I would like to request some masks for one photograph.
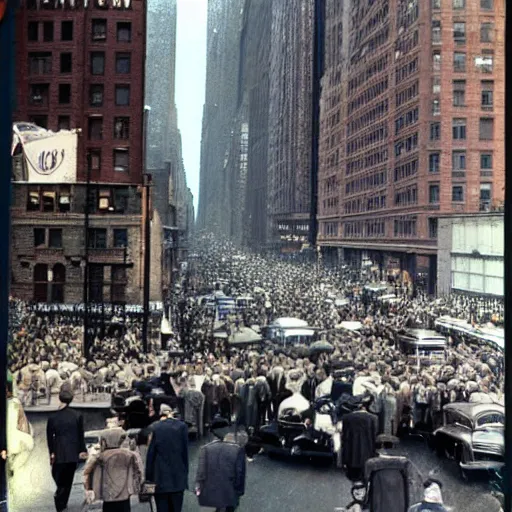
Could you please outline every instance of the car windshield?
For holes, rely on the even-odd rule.
[[[500,413],[487,413],[480,416],[477,421],[477,427],[483,427],[493,425],[500,425],[504,426],[505,423],[504,414]]]

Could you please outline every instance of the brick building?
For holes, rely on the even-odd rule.
[[[26,300],[65,302],[82,302],[85,262],[88,251],[89,301],[142,304],[144,239],[144,198],[149,189],[143,186],[144,91],[146,22],[145,2],[141,0],[66,0],[59,2],[24,0],[17,14],[16,62],[17,104],[14,120],[31,122],[55,132],[65,129],[75,129],[79,132],[74,177],[65,183],[50,179],[14,180],[12,208],[12,294]],[[151,300],[161,300],[161,273],[158,265],[152,264]],[[152,246],[161,247],[161,233],[156,230],[152,235]],[[23,166],[23,151],[14,156],[14,166]],[[88,246],[86,250],[86,209],[89,213]],[[153,263],[159,263],[158,254],[152,254]],[[158,225],[158,217],[152,223]]]
[[[417,0],[380,0],[369,5],[365,2],[341,3],[328,0],[326,40],[327,64],[322,101],[321,166],[319,181],[319,245],[336,258],[341,248],[344,258],[360,261],[364,256],[385,267],[392,259],[415,274],[418,256],[429,256],[430,274],[435,277],[438,215],[469,213],[494,208],[504,199],[504,0],[459,0],[422,2]]]
[[[269,89],[268,152],[267,211],[270,221],[270,232],[267,237],[283,249],[283,244],[290,249],[295,249],[308,240],[310,225],[312,148],[311,141],[313,134],[313,103],[312,99],[313,77],[315,2],[311,0],[277,0],[272,3],[272,17],[270,57]]]

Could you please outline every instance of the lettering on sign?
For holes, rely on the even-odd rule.
[[[38,165],[35,170],[40,174],[45,175],[50,175],[54,172],[61,166],[64,161],[65,155],[65,149],[59,150],[55,149],[53,150],[46,150],[41,152],[38,157]]]

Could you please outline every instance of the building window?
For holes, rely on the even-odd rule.
[[[475,57],[475,65],[478,70],[483,73],[489,73],[489,74],[493,72],[493,54],[490,50],[489,53],[484,53],[480,56]]]
[[[103,84],[94,84],[90,86],[90,106],[98,107],[102,107],[103,103],[104,88]]]
[[[466,152],[464,151],[453,151],[452,156],[452,170],[457,171],[462,171],[466,170]]]
[[[46,245],[46,230],[43,228],[34,228],[34,247],[36,248],[45,247]]]
[[[72,41],[73,39],[73,21],[68,20],[70,21],[62,21],[61,26],[61,41]]]
[[[465,80],[458,80],[453,82],[453,105],[460,107],[465,106],[465,102],[466,82]]]
[[[454,10],[458,10],[465,9],[465,0],[452,0]]]
[[[432,80],[432,90],[433,94],[440,94],[441,90],[441,77],[439,76],[434,76]]]
[[[59,185],[59,197],[58,206],[59,212],[64,213],[68,213],[71,208],[71,190],[69,186],[63,185]]]
[[[438,204],[440,200],[440,185],[438,184],[430,184],[429,187],[429,204]]]
[[[111,295],[113,303],[124,303],[126,300],[125,294],[126,284],[126,268],[122,266],[112,266],[111,275]]]
[[[454,185],[452,188],[452,202],[464,202],[464,189],[463,185]]]
[[[480,156],[480,168],[486,170],[492,170],[493,168],[493,155],[490,153],[482,153]]]
[[[466,55],[465,53],[455,52],[454,55],[454,72],[465,72],[466,70]]]
[[[43,41],[46,42],[52,42],[54,37],[54,26],[53,22],[49,21],[45,21],[44,23],[43,21]]]
[[[113,230],[114,240],[114,247],[117,248],[121,248],[128,247],[128,234],[127,229],[115,229]]]
[[[432,173],[438,173],[440,170],[440,153],[431,153],[429,156],[429,172]]]
[[[121,188],[114,188],[114,205],[116,213],[124,213],[128,208],[129,189],[126,186]]]
[[[71,84],[59,84],[59,104],[69,104],[71,101]]]
[[[72,53],[61,53],[60,56],[60,73],[71,73],[72,71]]]
[[[493,0],[480,0],[480,8],[484,10],[492,10],[493,8]]]
[[[480,211],[490,211],[491,207],[492,195],[492,185],[489,183],[482,183],[480,186]]]
[[[479,136],[480,140],[493,140],[494,130],[494,118],[480,118],[479,129]]]
[[[434,44],[439,43],[441,43],[441,21],[439,20],[433,20],[432,23],[432,41]]]
[[[48,300],[48,265],[39,263],[34,266],[33,282],[34,286],[34,301],[46,303]]]
[[[48,129],[48,116],[46,115],[29,115],[29,122],[33,123],[42,128]]]
[[[113,211],[114,209],[112,202],[112,193],[111,189],[99,189],[98,206],[98,210],[103,211]]]
[[[62,229],[49,229],[49,243],[48,241],[49,248],[53,248],[58,249],[62,248]]]
[[[116,97],[116,105],[119,106],[128,106],[130,103],[130,86],[128,85],[116,85],[115,91]]]
[[[49,94],[49,84],[36,84],[30,86],[30,92],[29,101],[30,105],[37,106],[48,106]]]
[[[114,120],[114,139],[120,140],[124,140],[129,139],[129,117],[116,117]]]
[[[486,43],[488,43],[493,42],[494,24],[489,22],[486,22],[481,24],[480,33],[480,41]]]
[[[70,130],[70,116],[58,116],[58,131],[63,130]]]
[[[131,55],[128,53],[116,53],[116,74],[129,74],[131,66]]]
[[[94,171],[99,171],[101,168],[101,150],[97,149],[90,149],[88,155],[88,164],[89,170]]]
[[[30,52],[29,55],[29,75],[31,76],[51,74],[52,72],[52,54],[49,52]]]
[[[66,277],[66,270],[64,265],[60,263],[56,263],[53,268],[53,278],[51,286],[51,297],[52,303],[64,303],[64,288]]]
[[[457,44],[461,44],[466,42],[466,32],[465,30],[466,26],[465,22],[455,22],[453,25],[453,30],[454,40]]]
[[[99,117],[90,117],[88,121],[88,136],[89,140],[102,140],[103,124],[103,118],[98,116]]]
[[[441,52],[439,51],[434,51],[433,54],[432,58],[433,60],[433,70],[436,71],[440,71],[441,69]]]
[[[27,36],[29,42],[37,42],[39,38],[39,23],[37,22],[31,21],[33,22],[28,22]]]
[[[129,172],[129,153],[128,149],[114,149],[114,170],[120,172]]]
[[[107,249],[107,230],[104,228],[89,228],[88,236],[89,248],[96,249]]]
[[[91,74],[96,75],[103,75],[105,67],[105,52],[91,52]]]
[[[92,41],[105,41],[107,37],[107,19],[92,19]]]
[[[493,101],[494,81],[481,81],[481,88],[482,89],[481,96],[481,105],[482,109],[488,110],[492,110],[493,106]]]
[[[117,41],[120,42],[131,42],[131,22],[118,22],[117,25]]]
[[[441,112],[440,101],[439,99],[434,99],[432,102],[432,114],[435,115],[440,115]]]
[[[454,140],[465,140],[466,138],[466,120],[465,118],[461,118],[459,119],[453,119],[452,124],[452,136]]]
[[[429,233],[429,238],[433,239],[437,239],[438,237],[438,219],[436,218],[430,218],[428,219]]]
[[[439,122],[434,122],[430,124],[430,139],[431,141],[440,140],[441,130],[441,123]]]

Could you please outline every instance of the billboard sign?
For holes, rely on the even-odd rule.
[[[77,135],[76,131],[63,130],[56,132],[46,130],[30,123],[16,123],[13,127],[13,134],[12,155],[22,155],[23,164],[21,173],[19,167],[13,179],[18,182],[43,183],[53,184],[64,183],[75,183],[77,176]]]

